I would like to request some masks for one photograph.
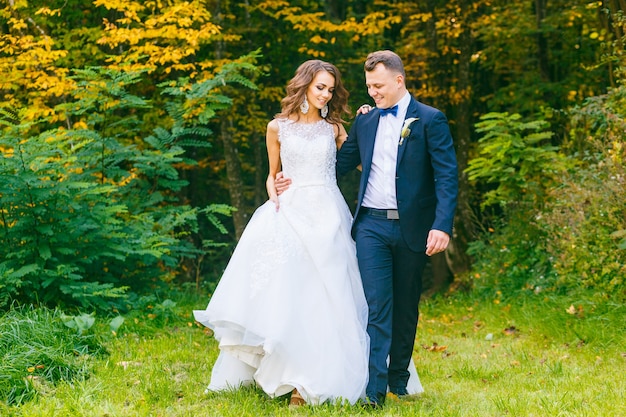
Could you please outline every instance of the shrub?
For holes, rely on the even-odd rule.
[[[131,287],[140,288],[155,280],[164,278],[177,263],[177,257],[195,252],[192,246],[182,238],[194,225],[195,211],[188,207],[171,204],[176,200],[172,192],[185,185],[178,177],[174,164],[181,162],[184,150],[171,140],[169,144],[149,136],[141,147],[132,144],[132,137],[121,137],[121,131],[132,135],[137,120],[123,115],[130,109],[137,109],[147,104],[119,87],[137,82],[138,76],[108,72],[102,73],[93,70],[81,74],[89,80],[77,83],[84,89],[77,93],[78,101],[65,106],[69,117],[81,118],[68,129],[62,126],[47,127],[46,121],[8,123],[0,138],[3,154],[3,162],[0,168],[0,227],[0,272],[2,279],[0,290],[0,308],[12,297],[26,303],[37,302],[106,308]],[[105,80],[100,88],[95,79]]]
[[[546,249],[555,259],[554,267],[559,276],[559,282],[571,289],[589,288],[602,298],[612,298],[619,302],[626,300],[626,248],[622,239],[626,234],[626,149],[624,135],[626,128],[626,88],[620,87],[605,95],[588,99],[585,105],[571,110],[571,121],[570,140],[566,145],[578,162],[578,168],[562,178],[562,185],[550,191],[551,198],[543,215],[542,228],[550,235]]]
[[[471,178],[491,184],[495,188],[487,194],[483,206],[489,207],[499,202],[503,216],[498,222],[488,218],[494,225],[484,238],[470,245],[470,252],[476,260],[470,276],[477,289],[492,296],[513,296],[521,291],[562,293],[566,292],[588,297],[593,294],[600,300],[612,299],[618,302],[626,301],[626,179],[624,135],[626,128],[626,91],[621,87],[604,96],[589,99],[584,107],[570,110],[570,139],[564,143],[562,154],[556,155],[553,149],[546,150],[548,154],[531,158],[537,165],[523,171],[520,167],[525,164],[512,157],[526,158],[526,150],[508,151],[509,143],[520,142],[520,134],[516,140],[506,139],[516,134],[507,133],[509,129],[518,130],[520,124],[516,121],[507,128],[493,123],[503,117],[490,116],[493,122],[481,125],[483,129],[498,126],[480,141],[479,149],[482,156],[470,164]],[[545,169],[545,182],[540,179]],[[537,155],[538,147],[529,155]],[[535,190],[530,195],[524,190]]]
[[[529,215],[532,210],[521,210],[518,205],[516,211],[509,210],[507,220],[489,229],[482,238],[470,244],[468,252],[476,260],[472,268],[470,278],[476,292],[488,299],[500,300],[515,296],[521,292],[539,294],[545,291],[556,292],[561,292],[562,288],[558,287],[555,273],[552,267],[552,256],[546,251],[547,235]]]
[[[549,141],[553,134],[547,130],[550,125],[544,120],[524,121],[519,114],[491,113],[482,117],[477,126],[477,131],[483,134],[478,143],[478,156],[470,161],[467,171],[469,179],[479,187],[488,188],[483,197],[481,214],[486,230],[481,239],[470,244],[468,253],[476,260],[469,277],[471,281],[479,291],[488,293],[490,297],[511,296],[523,290],[539,292],[546,288],[555,288],[550,258],[546,252],[546,232],[535,222],[535,218],[543,204],[550,187],[557,183],[559,176],[567,169],[568,161]]]
[[[252,86],[238,71],[252,64],[232,63],[224,66],[214,79],[194,82],[184,79],[160,87],[169,98],[163,123],[141,140],[141,113],[150,103],[128,92],[141,78],[141,73],[132,73],[96,68],[74,71],[77,88],[73,99],[55,109],[66,118],[61,122],[43,117],[36,121],[27,120],[17,111],[2,109],[0,142],[0,308],[7,307],[12,299],[25,303],[39,303],[101,309],[122,308],[127,291],[145,292],[176,279],[182,259],[196,257],[213,247],[210,241],[194,243],[193,235],[198,232],[197,214],[206,214],[216,227],[215,213],[229,214],[229,210],[215,204],[201,210],[179,203],[177,192],[188,183],[179,176],[177,165],[196,163],[184,157],[186,146],[208,146],[206,122],[215,115],[215,110],[229,107],[229,99],[218,92],[220,87],[232,81]]]
[[[605,297],[616,297],[618,302],[624,300],[626,281],[626,250],[620,249],[614,233],[626,228],[626,185],[623,174],[619,176],[609,174],[610,169],[595,166],[571,175],[566,178],[562,187],[553,190],[554,199],[547,208],[542,220],[544,229],[550,237],[547,243],[547,249],[554,259],[554,267],[559,276],[559,283],[573,289],[580,288],[592,289]]]
[[[541,203],[545,193],[567,167],[565,158],[557,152],[558,148],[550,144],[551,133],[548,122],[542,119],[524,122],[519,114],[497,113],[490,113],[481,117],[481,121],[476,124],[476,131],[483,135],[478,142],[478,156],[470,160],[466,170],[469,180],[493,187],[483,195],[482,208],[496,204],[502,207],[520,202]]]

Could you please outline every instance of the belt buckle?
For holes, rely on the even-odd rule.
[[[399,220],[399,214],[398,210],[387,210],[387,219],[390,220]]]

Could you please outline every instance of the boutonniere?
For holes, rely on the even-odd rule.
[[[419,120],[419,118],[406,118],[404,122],[403,126],[401,130],[401,136],[399,141],[399,145],[400,147],[403,143],[405,138],[409,136],[411,132],[410,127],[413,122]]]

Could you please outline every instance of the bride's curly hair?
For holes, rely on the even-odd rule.
[[[341,73],[334,65],[324,61],[318,60],[308,60],[301,64],[296,71],[295,75],[286,86],[287,94],[281,101],[281,111],[275,118],[288,118],[290,114],[295,114],[300,118],[299,107],[304,100],[307,90],[317,73],[321,71],[326,71],[334,77],[335,81],[334,89],[332,98],[328,103],[329,110],[326,120],[330,123],[336,124],[345,122],[342,117],[344,114],[351,115],[350,109],[347,103],[348,101],[349,93],[345,88],[341,79]]]

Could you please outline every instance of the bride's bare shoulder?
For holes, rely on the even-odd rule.
[[[278,132],[279,127],[277,119],[273,119],[268,123],[267,128],[267,130],[273,132]]]

